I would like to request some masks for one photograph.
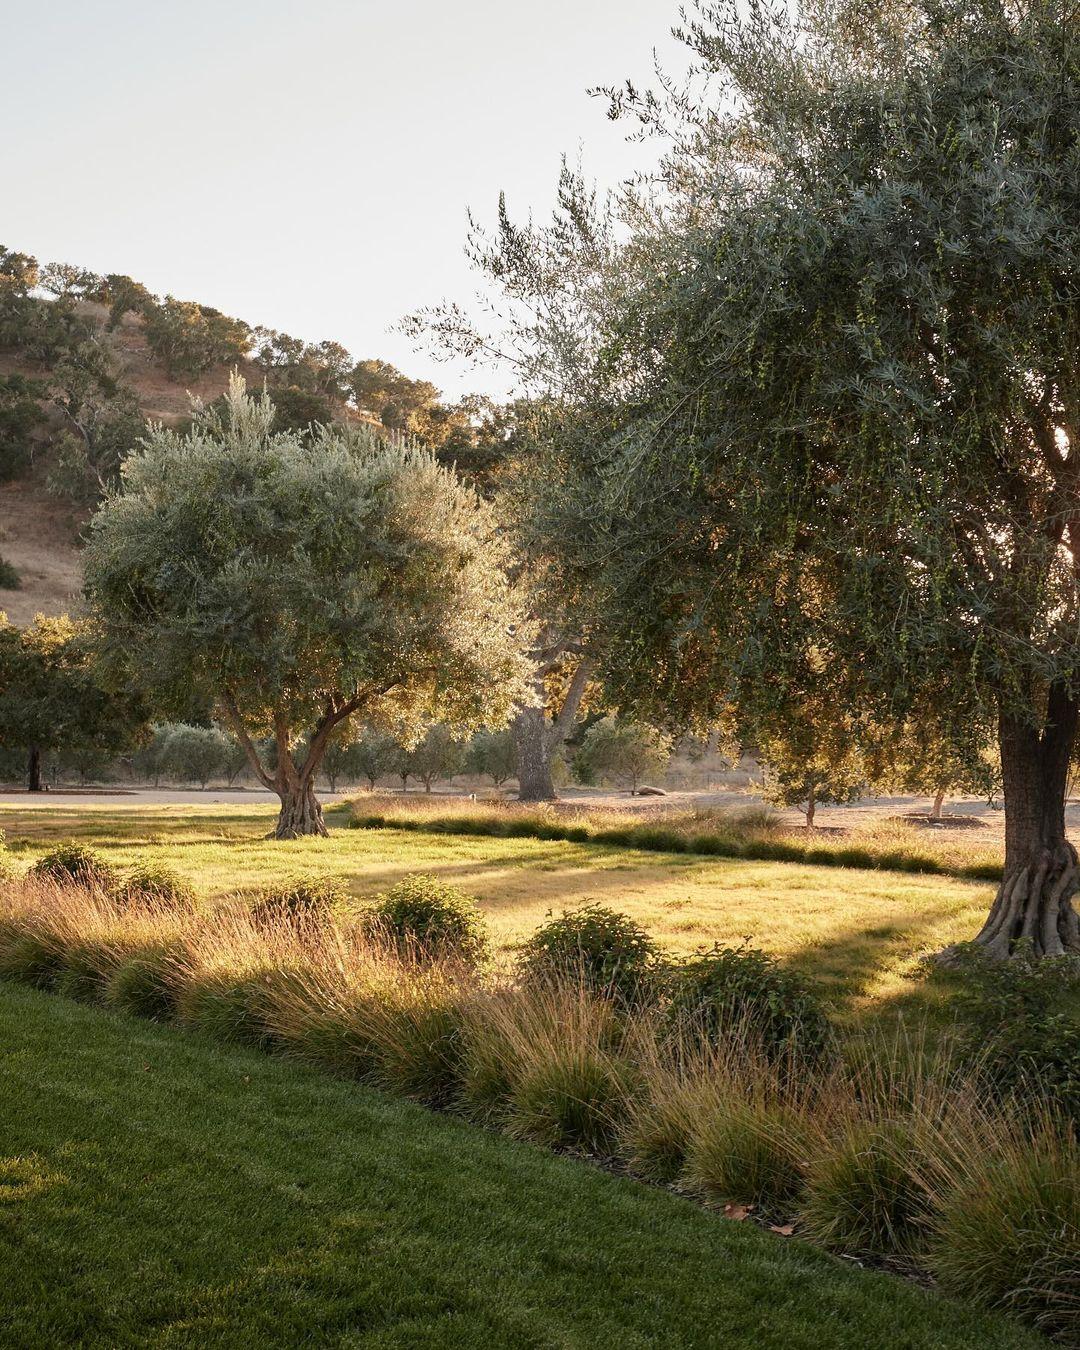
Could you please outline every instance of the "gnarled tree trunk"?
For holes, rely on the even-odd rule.
[[[41,775],[41,755],[40,748],[36,745],[31,745],[29,749],[27,768],[27,788],[29,792],[43,792],[43,787]]]
[[[558,648],[546,654],[546,659],[539,659],[532,684],[534,697],[528,704],[521,706],[512,724],[517,760],[518,796],[521,801],[549,801],[558,798],[551,773],[554,757],[571,729],[593,668],[593,660],[587,656],[582,657],[571,679],[557,716],[550,721],[547,714],[545,680],[566,648]]]
[[[1042,732],[1010,714],[1001,714],[999,732],[1006,818],[1006,850],[1004,875],[986,923],[974,941],[990,955],[1007,959],[1028,943],[1036,956],[1053,956],[1080,951],[1080,922],[1071,900],[1080,888],[1080,871],[1076,851],[1065,837],[1064,808],[1069,761],[1077,730],[1078,704],[1063,684],[1055,683],[1049,691],[1046,723]]]
[[[941,818],[944,803],[945,793],[945,788],[939,788],[935,794],[931,810],[931,819],[937,820]]]
[[[281,807],[277,824],[273,834],[275,839],[290,839],[314,835],[326,837],[328,833],[321,806],[315,794],[313,782],[310,778],[304,785],[289,785],[279,789]]]

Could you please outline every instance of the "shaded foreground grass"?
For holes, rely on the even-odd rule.
[[[0,986],[0,1336],[4,1345],[137,1345],[590,1346],[859,1347],[1027,1347],[1045,1343],[1003,1319],[978,1313],[890,1278],[852,1268],[796,1241],[779,1239],[706,1213],[675,1196],[562,1159],[297,1066],[9,986]]]
[[[543,922],[549,912],[596,901],[630,914],[672,952],[686,952],[717,941],[737,943],[746,936],[825,984],[841,1006],[879,1003],[918,988],[906,979],[920,956],[971,936],[980,928],[993,895],[990,884],[945,877],[660,853],[567,841],[334,828],[329,840],[270,841],[263,837],[273,820],[274,808],[260,804],[230,807],[140,806],[1,808],[0,821],[20,863],[27,865],[60,840],[76,839],[100,850],[117,868],[161,862],[191,880],[205,901],[275,885],[299,877],[332,879],[362,898],[378,892],[410,872],[429,871],[479,897],[496,946],[507,950]],[[348,815],[334,810],[330,825],[343,826]]]

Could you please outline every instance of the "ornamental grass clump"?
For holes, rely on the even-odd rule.
[[[498,1123],[513,1135],[556,1148],[606,1154],[614,1151],[619,1125],[632,1092],[635,1074],[625,1041],[625,1027],[613,1002],[596,996],[580,982],[545,980],[532,983],[490,985],[476,989],[460,1006],[460,1063],[456,1103],[464,1113],[485,1123]]]
[[[984,1132],[966,1138],[953,1157],[954,1182],[937,1196],[926,1257],[927,1266],[944,1291],[982,1306],[1010,1312],[1068,1345],[1080,1344],[1080,1144],[1074,1127],[1045,1111],[1033,1130],[999,1115],[988,1118]]]

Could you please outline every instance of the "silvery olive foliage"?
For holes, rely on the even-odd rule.
[[[286,797],[308,793],[330,737],[359,734],[360,724],[389,726],[408,740],[436,720],[463,731],[505,723],[522,687],[522,614],[508,571],[508,553],[491,510],[425,451],[362,431],[323,427],[310,436],[273,431],[273,406],[266,395],[251,397],[235,376],[223,407],[201,412],[185,435],[158,426],[123,466],[122,484],[93,518],[86,558],[86,586],[107,654],[141,684],[162,716],[181,716],[196,698],[210,705],[245,745],[259,779]],[[256,740],[272,736],[277,754],[261,756]]]

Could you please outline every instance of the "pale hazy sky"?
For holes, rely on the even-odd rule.
[[[1,0],[5,60],[0,92],[0,241],[40,258],[130,274],[151,287],[313,340],[336,338],[358,357],[380,356],[455,393],[497,388],[498,378],[440,367],[390,329],[406,311],[445,298],[467,299],[476,286],[462,255],[467,205],[490,221],[502,188],[515,215],[547,212],[563,151],[604,184],[617,182],[642,161],[642,148],[625,143],[626,128],[607,122],[603,101],[587,97],[588,86],[649,79],[653,50],[679,61],[669,30],[678,17],[675,0],[474,0],[453,6],[432,0],[175,0],[39,0],[32,4]]]

